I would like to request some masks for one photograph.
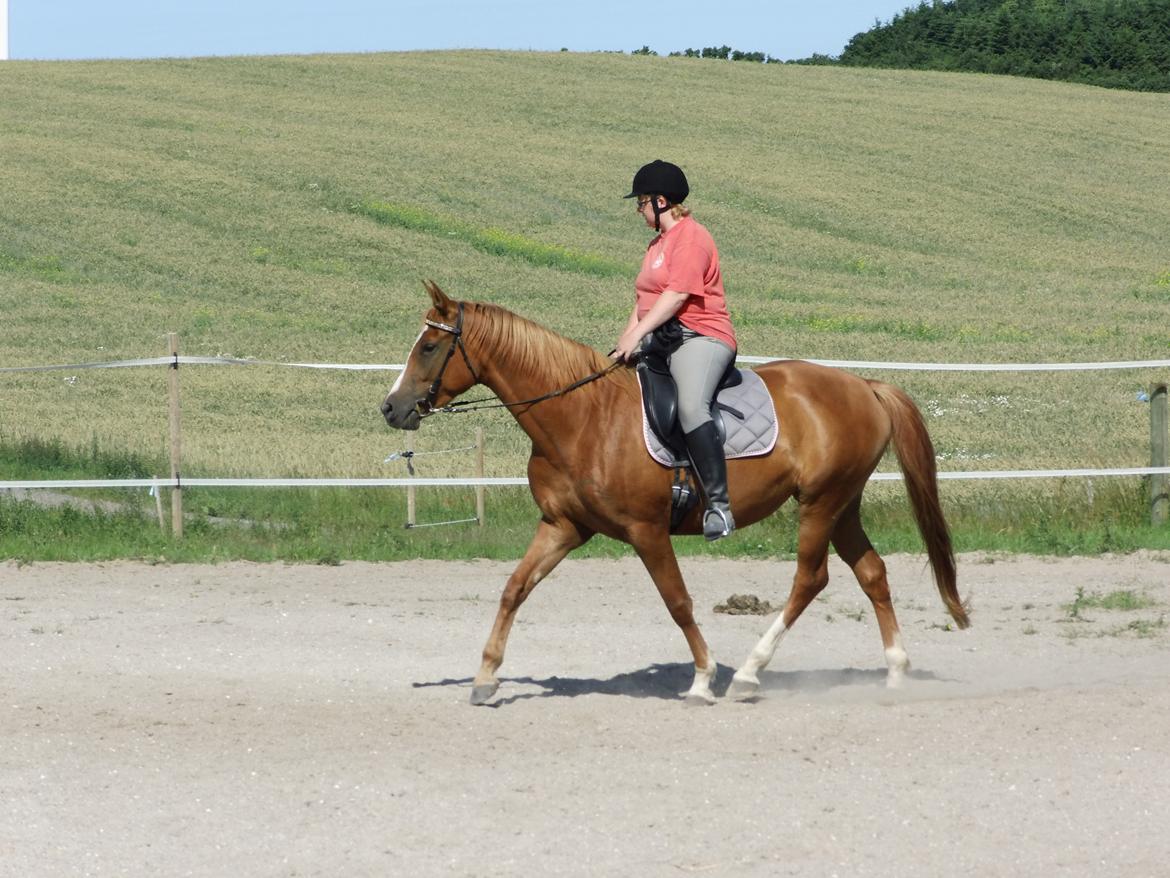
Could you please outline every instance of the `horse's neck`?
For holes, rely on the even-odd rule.
[[[538,415],[547,411],[551,417],[554,410],[561,414],[559,402],[570,400],[579,404],[586,397],[592,398],[602,391],[603,379],[598,379],[566,393],[562,396],[558,394],[580,379],[589,377],[604,368],[583,358],[579,368],[570,373],[565,373],[560,370],[520,370],[508,367],[512,365],[502,358],[484,367],[480,376],[481,382],[504,402],[509,403],[532,401],[531,405],[509,406],[511,412],[518,417],[525,414]]]
[[[535,398],[559,390],[601,368],[589,348],[508,312],[503,312],[505,316],[494,317],[494,329],[478,331],[473,358],[480,373],[481,382],[506,401]]]
[[[617,415],[617,388],[611,380],[599,379],[560,396],[555,396],[525,405],[509,406],[509,410],[537,448],[549,456],[558,456],[566,438],[584,431],[606,431],[606,419]],[[604,368],[582,348],[568,342],[574,361],[571,367],[540,368],[531,356],[526,357],[503,337],[485,340],[480,379],[502,402],[513,403],[539,399],[563,390],[573,383]]]

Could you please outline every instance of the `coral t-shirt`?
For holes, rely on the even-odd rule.
[[[667,290],[690,294],[676,316],[684,326],[701,334],[719,339],[736,349],[737,343],[726,304],[717,250],[713,239],[707,229],[689,216],[685,216],[650,242],[635,284],[637,309],[639,320],[649,311],[659,296]]]

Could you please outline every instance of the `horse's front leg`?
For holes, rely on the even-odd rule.
[[[682,631],[693,654],[695,665],[695,674],[693,682],[685,697],[688,705],[713,705],[716,699],[711,689],[717,666],[693,616],[693,603],[686,588],[668,532],[663,528],[656,526],[638,534],[631,534],[630,541],[644,563],[672,617]]]
[[[474,705],[483,705],[497,692],[499,684],[496,674],[503,661],[506,644],[517,610],[539,582],[573,549],[585,542],[592,534],[581,530],[571,522],[563,520],[553,522],[542,520],[526,553],[509,579],[501,596],[498,612],[493,627],[483,651],[482,664],[474,680],[470,701]]]

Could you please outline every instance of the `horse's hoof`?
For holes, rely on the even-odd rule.
[[[903,689],[905,682],[905,674],[902,672],[898,672],[890,671],[887,676],[886,681],[886,689]]]
[[[740,701],[756,698],[759,694],[759,685],[758,681],[743,679],[735,677],[732,681],[727,692],[727,696]]]
[[[712,693],[708,692],[699,693],[693,692],[688,692],[685,697],[685,704],[689,707],[705,707],[715,705],[716,699]]]
[[[477,706],[486,704],[498,690],[499,683],[490,683],[492,684],[478,685],[474,686],[470,698],[470,704]]]

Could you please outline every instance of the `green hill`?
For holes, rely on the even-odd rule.
[[[633,273],[648,238],[623,196],[638,165],[657,156],[680,162],[692,178],[692,207],[718,240],[744,355],[937,361],[1081,361],[1170,357],[1170,206],[1165,173],[1170,97],[1007,78],[611,55],[461,52],[125,62],[0,63],[0,305],[0,367],[162,355],[166,330],[180,332],[183,353],[304,361],[400,363],[417,333],[425,299],[419,279],[432,277],[455,296],[497,302],[604,350],[614,342],[631,305]],[[386,431],[375,410],[393,374],[305,372],[257,367],[182,371],[187,474],[400,475],[381,461],[404,440]],[[1149,372],[1064,375],[884,374],[909,388],[927,410],[945,468],[1142,464],[1147,458],[1146,410],[1135,399]],[[4,375],[0,436],[33,436],[162,456],[166,443],[165,370]],[[505,415],[487,417],[490,474],[522,473],[525,443]],[[473,422],[435,419],[418,438],[420,449],[465,445]],[[433,457],[425,474],[467,473],[456,457]]]
[[[890,22],[853,37],[840,57],[840,64],[926,70],[948,70],[1006,74],[1069,81],[1107,87],[1170,92],[1170,0],[957,0],[936,2],[910,7]]]

